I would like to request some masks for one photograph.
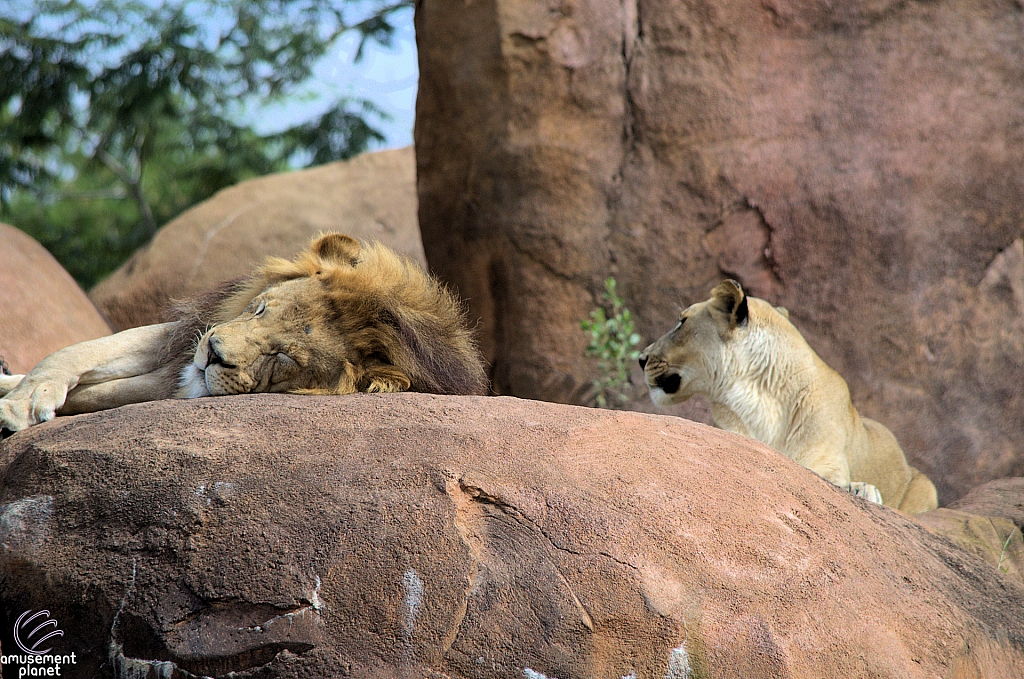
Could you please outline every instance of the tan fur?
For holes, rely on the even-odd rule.
[[[660,405],[678,404],[697,394],[711,401],[714,422],[721,428],[754,438],[776,449],[836,485],[870,497],[876,488],[884,504],[913,514],[937,507],[936,489],[925,475],[908,465],[899,444],[889,430],[877,422],[860,416],[851,403],[848,387],[842,377],[822,361],[788,319],[788,313],[760,299],[746,296],[736,281],[726,281],[715,288],[710,299],[687,308],[680,316],[680,324],[646,348],[640,358],[653,402]]]
[[[5,376],[0,385],[0,423],[3,428],[16,431],[61,414],[94,411],[130,403],[165,398],[268,392],[308,394],[414,391],[444,394],[484,394],[487,387],[482,361],[459,304],[451,294],[412,263],[379,244],[362,245],[345,235],[327,234],[314,239],[309,249],[291,261],[272,257],[249,279],[180,308],[178,321],[133,329],[54,352],[26,376]]]

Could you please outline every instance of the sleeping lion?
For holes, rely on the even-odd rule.
[[[789,320],[785,309],[773,307],[762,299],[747,297],[738,283],[728,279],[713,289],[710,300],[692,305],[681,313],[678,325],[645,349],[639,358],[653,402],[663,406],[680,403],[697,394],[709,399],[716,426],[761,441],[840,487],[861,496],[911,514],[937,508],[937,492],[929,479],[908,463],[893,434],[880,423],[860,416],[852,405],[846,381],[820,359]]]
[[[380,244],[363,245],[348,236],[332,233],[318,236],[307,250],[291,261],[272,257],[248,279],[233,283],[176,309],[176,321],[136,328],[64,348],[48,356],[26,375],[0,375],[0,429],[18,431],[62,414],[91,412],[143,401],[250,393],[336,394],[413,391],[441,394],[486,394],[487,384],[483,363],[458,302],[440,284],[410,262]]]

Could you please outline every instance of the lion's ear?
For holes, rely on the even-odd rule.
[[[338,233],[327,233],[316,238],[311,245],[312,252],[323,261],[332,261],[353,266],[357,263],[361,248],[358,241],[346,235]]]
[[[787,308],[782,306],[776,306],[775,308],[778,313],[788,320],[789,318],[789,313]]]
[[[731,279],[727,279],[716,286],[712,291],[711,307],[729,318],[729,328],[746,325],[749,313],[747,298],[739,283]]]

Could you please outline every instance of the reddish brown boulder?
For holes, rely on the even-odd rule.
[[[194,207],[160,229],[151,243],[90,291],[90,296],[118,329],[163,321],[162,311],[170,299],[186,297],[214,288],[222,282],[246,275],[268,256],[294,257],[318,232],[336,230],[364,240],[377,240],[425,266],[418,226],[413,149],[407,148],[362,154],[356,158],[299,171],[271,175],[239,183]]]
[[[156,402],[49,422],[6,439],[0,451],[0,609],[9,622],[26,610],[47,609],[65,633],[54,652],[77,653],[79,676],[344,677],[558,677],[562,679],[677,678],[1024,677],[1024,586],[896,512],[855,499],[762,445],[679,418],[620,413],[513,399],[395,394],[328,398],[272,395]]]
[[[947,507],[913,517],[931,531],[948,538],[962,548],[981,557],[998,569],[1024,582],[1024,478],[1014,477],[992,481],[974,489]]]
[[[983,559],[995,568],[1024,584],[1024,538],[1019,528],[1009,520],[1001,517],[983,515],[946,508],[941,508],[913,517],[920,523],[935,534],[944,536],[961,548]]]
[[[483,342],[499,393],[570,402],[585,402],[595,367],[584,355],[586,339],[576,323],[595,306],[603,277],[613,274],[647,341],[669,329],[680,308],[703,299],[723,276],[736,277],[754,294],[786,306],[812,346],[849,381],[856,406],[892,429],[914,463],[934,480],[945,503],[986,480],[1024,472],[1024,173],[1024,49],[1024,16],[1017,2],[992,2],[695,2],[586,0],[549,5],[510,0],[430,0],[417,5],[420,74],[416,134],[421,226],[430,265],[458,288],[482,322]]]
[[[40,360],[52,352],[72,344],[111,334],[110,328],[84,292],[64,269],[39,243],[19,229],[0,223],[0,356],[15,374],[27,372]]]
[[[1019,528],[1024,529],[1024,478],[1018,477],[1012,477],[995,480],[973,489],[964,496],[949,505],[950,509],[973,513],[978,515],[998,517],[1009,520]]]

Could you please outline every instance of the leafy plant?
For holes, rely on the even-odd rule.
[[[609,277],[604,281],[605,291],[601,297],[609,308],[599,307],[590,312],[590,320],[581,320],[581,328],[591,336],[586,351],[588,355],[598,359],[600,376],[593,381],[597,405],[602,408],[619,408],[628,403],[633,392],[630,372],[632,364],[639,356],[639,350],[635,348],[640,342],[631,313],[617,293],[615,278]]]

